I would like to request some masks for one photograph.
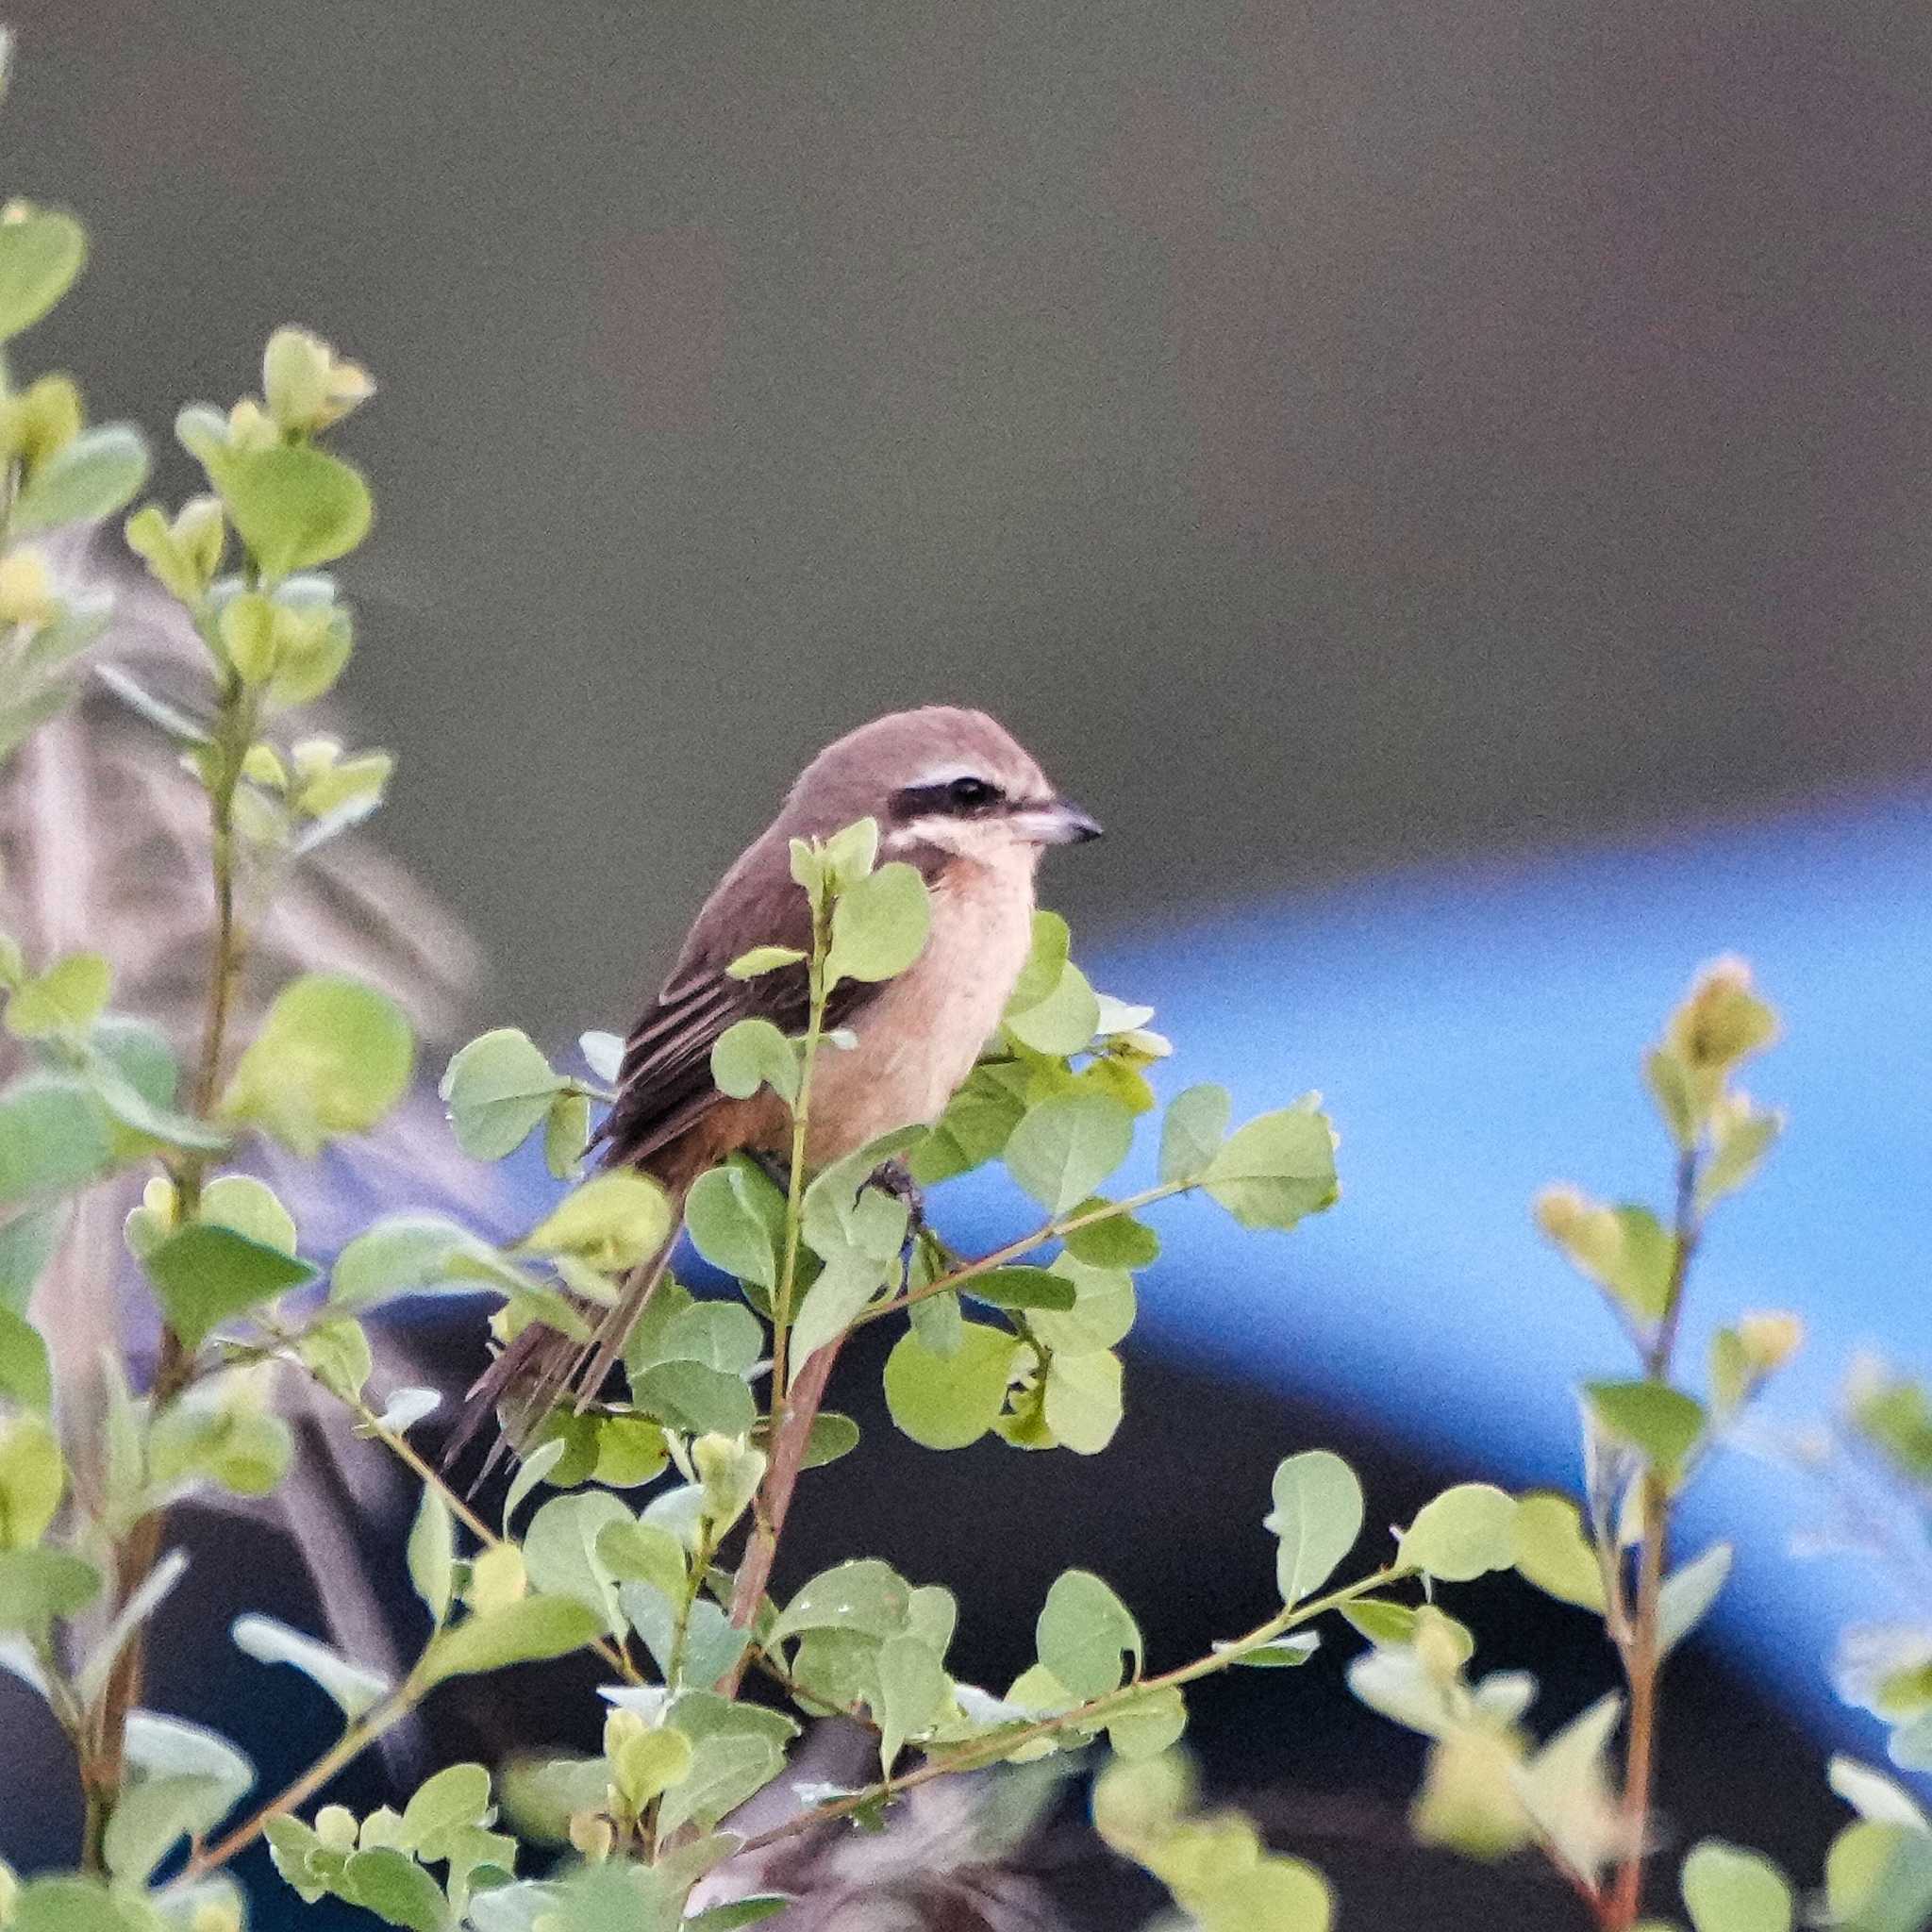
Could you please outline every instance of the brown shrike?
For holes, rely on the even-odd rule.
[[[704,904],[666,982],[628,1036],[614,1105],[596,1137],[607,1166],[636,1168],[657,1179],[679,1207],[693,1180],[733,1152],[789,1155],[790,1110],[768,1087],[747,1101],[721,1094],[709,1069],[712,1045],[736,1022],[757,1015],[795,1035],[808,1024],[808,988],[802,964],[740,981],[725,972],[730,962],[760,943],[810,948],[810,902],[791,874],[791,841],[826,837],[869,815],[880,827],[879,859],[913,863],[928,886],[931,919],[925,946],[908,970],[886,983],[841,982],[829,1000],[826,1025],[848,1029],[857,1043],[824,1054],[816,1067],[806,1158],[817,1170],[893,1129],[936,1120],[993,1032],[1029,951],[1037,868],[1044,847],[1091,841],[1101,829],[1084,811],[1058,795],[1034,759],[987,714],[936,705],[879,718],[835,741],[804,768],[772,824],[738,858]],[[563,1394],[594,1398],[667,1261],[666,1251],[634,1274],[616,1307],[603,1313],[591,1345],[534,1324],[506,1348],[476,1386],[473,1425],[507,1394],[527,1426]]]

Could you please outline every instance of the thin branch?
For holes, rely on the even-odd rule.
[[[1672,1497],[1668,1484],[1653,1470],[1641,1478],[1641,1502],[1642,1535],[1634,1604],[1620,1648],[1630,1695],[1624,1786],[1624,1853],[1607,1895],[1607,1932],[1628,1932],[1640,1913],[1655,1768],[1661,1657],[1660,1607]],[[1662,1313],[1643,1360],[1646,1380],[1660,1386],[1668,1383],[1681,1321],[1690,1267],[1702,1231],[1695,1202],[1700,1159],[1694,1147],[1682,1153],[1677,1163],[1674,1256]]]
[[[421,1694],[413,1674],[345,1729],[341,1739],[278,1793],[214,1843],[197,1850],[172,1884],[176,1887],[189,1885],[225,1864],[254,1842],[275,1818],[292,1812],[413,1708]]]
[[[1396,1562],[1326,1594],[1289,1607],[1243,1636],[1191,1662],[1155,1676],[1138,1679],[1072,1709],[993,1734],[941,1756],[928,1756],[917,1769],[805,1810],[781,1824],[746,1840],[741,1849],[749,1853],[790,1839],[823,1824],[885,1803],[907,1791],[947,1775],[986,1767],[1010,1756],[1015,1750],[1070,1728],[1103,1722],[1109,1713],[1152,1690],[1183,1686],[1238,1664],[1244,1656],[1319,1616],[1415,1574],[1411,1568]]]
[[[391,1429],[363,1399],[347,1397],[292,1355],[286,1357],[309,1376],[310,1380],[354,1414],[365,1433],[383,1444],[429,1489],[436,1491],[454,1516],[487,1548],[496,1548],[510,1541],[499,1534],[418,1450],[400,1432]],[[642,1674],[620,1647],[604,1638],[588,1647],[632,1685],[645,1682]],[[288,1343],[292,1338],[278,1336],[278,1340]]]
[[[1191,1179],[1160,1184],[1123,1199],[1057,1219],[924,1285],[866,1308],[851,1324],[855,1329],[940,1294],[957,1291],[972,1279],[1008,1265],[1043,1245],[1091,1225],[1135,1212],[1151,1204],[1192,1191],[1200,1181]]]

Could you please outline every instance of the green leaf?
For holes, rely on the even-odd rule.
[[[482,1614],[475,1614],[435,1638],[425,1657],[425,1682],[430,1686],[458,1675],[492,1671],[513,1664],[562,1656],[588,1645],[602,1633],[603,1620],[586,1605],[565,1597],[531,1596]]]
[[[84,952],[68,955],[37,977],[26,981],[11,997],[6,1010],[6,1030],[18,1039],[32,1040],[86,1032],[105,1008],[111,990],[112,974],[108,961],[97,953]]]
[[[1032,914],[1029,952],[1008,997],[1008,1011],[1023,1011],[1045,999],[1058,985],[1070,953],[1070,932],[1063,916],[1041,908]]]
[[[1301,1108],[1291,1108],[1257,1117],[1240,1128],[1217,1149],[1198,1177],[1209,1195],[1243,1226],[1290,1229],[1307,1214],[1327,1208],[1338,1198],[1333,1131],[1324,1114]]]
[[[25,1319],[36,1285],[58,1246],[71,1212],[66,1202],[55,1202],[42,1208],[23,1210],[0,1226],[0,1307]],[[5,1102],[0,1099],[0,1113],[4,1113]]]
[[[801,1465],[805,1470],[821,1467],[842,1457],[857,1447],[860,1439],[859,1425],[851,1416],[823,1410],[812,1422]]]
[[[686,1690],[674,1701],[669,1715],[669,1724],[691,1739],[694,1749],[691,1774],[665,1794],[660,1807],[659,1831],[670,1834],[690,1821],[707,1830],[785,1769],[784,1744],[797,1733],[797,1725],[778,1713],[749,1705],[730,1702],[708,1691]]]
[[[42,1075],[21,1080],[0,1096],[0,1207],[77,1188],[96,1178],[113,1159],[107,1117],[94,1096],[75,1081]]]
[[[700,1174],[686,1197],[685,1225],[703,1258],[735,1277],[771,1291],[777,1281],[777,1241],[782,1227],[783,1203],[765,1180],[736,1162]],[[768,1210],[768,1203],[776,1201],[777,1225]]]
[[[1785,1116],[1774,1110],[1754,1108],[1747,1101],[1719,1108],[1714,1135],[1715,1149],[1697,1184],[1696,1200],[1699,1210],[1707,1210],[1718,1201],[1748,1185],[1782,1131]]]
[[[884,1370],[884,1386],[889,1409],[901,1431],[925,1447],[941,1450],[963,1447],[988,1433],[1002,1409],[1019,1345],[1011,1334],[985,1324],[966,1323],[955,1354],[947,1357],[930,1351],[915,1333],[908,1332],[893,1348]]]
[[[555,1098],[568,1085],[523,1030],[506,1027],[488,1032],[468,1042],[451,1058],[437,1091],[447,1105],[458,1146],[473,1158],[496,1161],[511,1154],[548,1115]]]
[[[412,1586],[439,1626],[447,1621],[452,1605],[455,1584],[455,1543],[453,1517],[441,1491],[432,1484],[426,1484],[407,1543],[407,1564]]]
[[[211,1796],[202,1780],[190,1776],[159,1776],[130,1781],[115,1805],[102,1846],[109,1873],[123,1885],[142,1886],[179,1839],[203,1827]]]
[[[403,1814],[398,1848],[432,1862],[449,1857],[453,1840],[461,1832],[487,1823],[491,1801],[491,1776],[483,1764],[460,1762],[438,1772],[418,1788],[408,1799]]]
[[[625,1622],[618,1601],[616,1580],[597,1554],[598,1537],[615,1525],[629,1525],[634,1521],[622,1501],[604,1491],[557,1496],[539,1508],[527,1525],[523,1541],[524,1558],[532,1587],[548,1594],[574,1599],[598,1613],[608,1633],[620,1634]]]
[[[1232,1108],[1232,1097],[1224,1087],[1211,1083],[1191,1086],[1174,1097],[1164,1116],[1159,1162],[1159,1178],[1163,1184],[1192,1180],[1204,1174],[1223,1145]]]
[[[1518,1504],[1504,1491],[1487,1484],[1463,1484],[1446,1491],[1423,1507],[1400,1540],[1397,1560],[1444,1581],[1468,1581],[1491,1571],[1511,1568],[1515,1558],[1514,1522]]]
[[[770,1641],[778,1642],[802,1631],[816,1629],[856,1630],[882,1641],[905,1629],[910,1603],[910,1588],[881,1560],[865,1558],[840,1564],[810,1580],[797,1592],[774,1624]]]
[[[891,1637],[881,1647],[877,1661],[879,1698],[875,1713],[881,1728],[880,1757],[882,1771],[889,1776],[904,1743],[924,1735],[937,1722],[951,1701],[951,1684],[940,1658],[927,1644],[911,1635]]]
[[[828,989],[845,978],[875,983],[895,977],[912,964],[924,948],[930,923],[930,908],[924,881],[913,866],[895,860],[845,888],[834,905],[824,973]]]
[[[349,1404],[359,1401],[374,1366],[373,1351],[364,1328],[352,1316],[336,1312],[317,1321],[296,1339],[295,1353],[324,1387]]]
[[[38,1641],[44,1638],[55,1622],[76,1616],[98,1597],[104,1581],[96,1569],[71,1553],[52,1547],[0,1549],[0,1632],[24,1634]]]
[[[508,1536],[511,1520],[518,1507],[552,1471],[562,1458],[569,1445],[561,1437],[541,1441],[519,1456],[519,1466],[507,1492],[503,1508],[502,1522],[505,1537]]]
[[[821,875],[837,891],[846,890],[874,872],[881,834],[876,820],[867,816],[848,824],[824,841],[820,858]]]
[[[1602,1574],[1595,1552],[1583,1530],[1579,1507],[1567,1496],[1539,1492],[1520,1499],[1513,1524],[1515,1569],[1532,1585],[1560,1601],[1602,1614],[1607,1607]]]
[[[70,215],[34,208],[17,220],[0,221],[0,342],[24,332],[56,305],[79,274],[88,257],[85,231]]]
[[[1623,1820],[1607,1770],[1608,1747],[1624,1711],[1623,1698],[1611,1693],[1597,1700],[1514,1770],[1511,1784],[1540,1835],[1560,1854],[1567,1867],[1593,1882],[1624,1840]]]
[[[1065,1447],[1080,1455],[1099,1455],[1109,1443],[1123,1417],[1123,1369],[1119,1357],[1104,1350],[1075,1354],[1055,1353],[1048,1366],[1043,1391],[1043,1417],[1050,1434]]]
[[[750,1640],[750,1630],[733,1625],[720,1607],[700,1596],[689,1608],[677,1687],[712,1685],[736,1664]],[[676,1618],[671,1599],[651,1584],[628,1583],[620,1588],[620,1601],[631,1626],[644,1641],[668,1683],[671,1679],[673,1658],[677,1655]]]
[[[1063,1311],[1041,1306],[1031,1310],[1031,1331],[1059,1356],[1103,1352],[1115,1346],[1131,1330],[1136,1313],[1136,1297],[1132,1278],[1124,1270],[1091,1268],[1065,1254],[1055,1260],[1049,1273],[1071,1283],[1074,1291],[1074,1307]]]
[[[66,1488],[66,1471],[58,1441],[47,1421],[39,1416],[23,1414],[0,1422],[0,1550],[26,1548],[38,1543],[51,1524]]]
[[[104,518],[123,508],[140,490],[148,474],[149,460],[145,441],[133,427],[116,423],[81,433],[52,458],[37,465],[16,500],[9,522],[9,533],[15,537],[31,536],[69,523]]]
[[[781,1913],[793,1902],[792,1894],[760,1893],[709,1907],[687,1917],[682,1923],[686,1932],[733,1932]]]
[[[621,1581],[647,1583],[671,1600],[682,1596],[688,1582],[684,1550],[674,1536],[656,1526],[628,1520],[608,1525],[599,1532],[596,1544],[596,1559],[605,1571]]]
[[[178,1075],[173,1054],[164,1037],[153,1025],[109,1014],[96,1021],[80,1073],[113,1120],[108,1132],[116,1159],[139,1158],[153,1151],[156,1142],[208,1151],[222,1151],[228,1145],[228,1134],[173,1108]]]
[[[1253,1668],[1294,1668],[1306,1663],[1320,1646],[1321,1641],[1318,1631],[1292,1631],[1277,1641],[1241,1652],[1230,1660],[1237,1665]],[[1217,1650],[1228,1647],[1224,1645],[1216,1645]]]
[[[1036,1053],[1060,1058],[1085,1052],[1100,1029],[1101,1010],[1099,999],[1081,970],[1069,961],[1062,965],[1058,981],[1042,998],[1024,1008],[1009,1002],[1003,1023],[1008,1035]]]
[[[1832,1790],[1855,1809],[1861,1818],[1883,1824],[1899,1825],[1932,1834],[1932,1824],[1914,1795],[1895,1780],[1843,1755],[1835,1755],[1827,1764],[1827,1779]]]
[[[1332,1899],[1325,1880],[1317,1870],[1302,1861],[1282,1856],[1264,1855],[1257,1862],[1221,1876],[1195,1903],[1200,1932],[1329,1932],[1332,1917]]]
[[[408,1928],[408,1932],[443,1932],[454,1921],[441,1890],[433,1877],[400,1850],[381,1847],[351,1853],[344,1871],[342,1895],[393,1925]]]
[[[1050,1096],[1030,1108],[1008,1139],[1003,1158],[1013,1179],[1052,1216],[1061,1216],[1086,1199],[1125,1160],[1131,1145],[1133,1118],[1121,1103],[1098,1092],[1077,1091]]]
[[[738,1437],[711,1434],[701,1436],[691,1444],[690,1458],[701,1491],[699,1512],[713,1527],[714,1535],[721,1538],[750,1506],[767,1469],[766,1454]]]
[[[668,1453],[664,1429],[650,1419],[640,1415],[616,1414],[593,1418],[596,1457],[591,1479],[608,1489],[634,1489],[653,1479],[666,1467]]]
[[[941,1118],[910,1152],[907,1161],[913,1179],[924,1187],[972,1170],[1000,1155],[1011,1131],[1024,1113],[1026,1070],[996,1064],[981,1064],[952,1097]]]
[[[753,947],[731,961],[725,969],[728,976],[741,980],[751,979],[803,961],[807,956],[796,948],[774,944],[765,944]]]
[[[925,1294],[910,1303],[907,1310],[910,1331],[930,1354],[949,1360],[957,1355],[964,1338],[965,1314],[958,1293]]]
[[[587,1094],[567,1091],[557,1096],[544,1119],[544,1151],[546,1165],[555,1178],[567,1181],[577,1178],[591,1132],[591,1103]]]
[[[1412,1643],[1417,1623],[1417,1611],[1410,1607],[1376,1597],[1362,1597],[1341,1607],[1341,1612],[1345,1621],[1378,1648],[1400,1648]]]
[[[8,1932],[158,1932],[160,1923],[158,1914],[141,1898],[122,1890],[111,1891],[97,1880],[77,1875],[46,1875],[30,1880],[18,1888],[17,1897],[10,1897]]]
[[[22,1315],[0,1301],[0,1397],[43,1416],[52,1415],[53,1379],[48,1349],[39,1331]]]
[[[682,1732],[667,1727],[632,1732],[620,1740],[613,1757],[614,1781],[627,1807],[635,1813],[690,1774],[694,1755],[691,1741]]]
[[[662,1187],[641,1173],[625,1171],[601,1174],[576,1187],[519,1245],[520,1251],[550,1255],[573,1255],[594,1268],[612,1273],[656,1257],[673,1232],[673,1213]]]
[[[1123,1654],[1129,1656],[1137,1677],[1143,1664],[1143,1644],[1137,1623],[1108,1586],[1092,1573],[1075,1569],[1062,1574],[1051,1588],[1036,1626],[1036,1640],[1041,1663],[1077,1701],[1086,1702],[1119,1689],[1124,1677]]]
[[[1107,1728],[1109,1742],[1119,1757],[1130,1762],[1156,1757],[1177,1742],[1187,1727],[1186,1703],[1179,1688],[1171,1685],[1152,1687],[1108,1714]]]
[[[962,1284],[964,1293],[994,1307],[1010,1309],[1070,1311],[1075,1307],[1076,1291],[1073,1280],[1047,1269],[1022,1265],[995,1268]]]
[[[1278,1465],[1273,1482],[1273,1507],[1263,1524],[1278,1539],[1277,1579],[1284,1605],[1291,1607],[1317,1591],[1357,1541],[1363,1522],[1363,1497],[1357,1477],[1342,1458],[1326,1450],[1310,1450],[1290,1457]]]
[[[170,1406],[154,1421],[148,1445],[149,1481],[164,1494],[192,1488],[199,1478],[211,1479],[237,1495],[270,1494],[286,1474],[293,1457],[293,1433],[282,1419],[240,1400],[219,1405],[192,1399]]]
[[[831,1257],[798,1307],[792,1329],[793,1362],[801,1365],[812,1353],[842,1335],[883,1286],[896,1260],[878,1260],[856,1251],[848,1250]]]
[[[255,1038],[243,1052],[219,1108],[224,1117],[257,1123],[304,1158],[312,1158],[335,1136],[366,1132],[384,1118],[407,1091],[414,1062],[414,1041],[406,1015],[389,997],[350,978],[313,973],[291,982],[273,1001]]]
[[[1156,1232],[1125,1212],[1114,1212],[1086,1224],[1068,1228],[1063,1237],[1065,1252],[1076,1259],[1095,1268],[1138,1270],[1151,1265],[1159,1258],[1160,1243]],[[1075,1216],[1112,1205],[1097,1199],[1082,1204]]]
[[[1666,1578],[1661,1587],[1658,1608],[1658,1632],[1659,1655],[1666,1656],[1693,1629],[1713,1605],[1730,1572],[1733,1551],[1730,1543],[1715,1543]]]
[[[1758,1854],[1706,1839],[1684,1860],[1681,1875],[1683,1895],[1696,1932],[1791,1932],[1794,1903],[1790,1886],[1772,1863]]]
[[[455,1264],[464,1260],[479,1262],[494,1256],[488,1244],[449,1218],[426,1213],[388,1217],[342,1246],[331,1273],[330,1300],[337,1304],[361,1308],[395,1293],[457,1291],[474,1293],[480,1284],[476,1274],[460,1272]]]
[[[297,1230],[292,1218],[269,1185],[251,1175],[225,1173],[212,1177],[203,1188],[196,1218],[200,1223],[225,1227],[254,1241],[292,1257],[297,1248]]]
[[[1919,1932],[1932,1915],[1932,1839],[1917,1828],[1891,1824],[1858,1821],[1843,1828],[1833,1840],[1825,1861],[1827,1922],[1854,1932]]]
[[[606,1031],[589,1031],[579,1037],[578,1046],[586,1063],[596,1077],[608,1084],[614,1085],[620,1080],[626,1044],[620,1036]]]
[[[373,507],[366,483],[352,466],[315,447],[284,445],[259,451],[197,450],[239,535],[270,582],[335,559],[358,545],[370,526]]]
[[[191,1349],[197,1348],[216,1326],[316,1277],[317,1270],[308,1263],[225,1227],[196,1224],[179,1229],[149,1253],[143,1262],[169,1326]]]
[[[637,1408],[684,1433],[738,1436],[749,1434],[758,1417],[756,1397],[740,1376],[688,1358],[657,1363],[630,1377],[632,1398]]]
[[[243,1653],[266,1664],[289,1664],[315,1682],[351,1721],[362,1715],[391,1689],[388,1679],[375,1670],[345,1657],[327,1645],[266,1616],[253,1613],[237,1618],[231,1627],[231,1639]]]
[[[744,1100],[756,1094],[762,1086],[769,1085],[790,1105],[797,1101],[800,1078],[799,1057],[792,1043],[773,1022],[757,1016],[737,1021],[721,1034],[711,1049],[710,1063],[713,1082],[723,1094]]]
[[[1707,1418],[1702,1405],[1689,1394],[1664,1385],[1648,1382],[1594,1382],[1585,1385],[1584,1396],[1594,1417],[1607,1431],[1635,1448],[1667,1481],[1674,1481],[1703,1437]]]

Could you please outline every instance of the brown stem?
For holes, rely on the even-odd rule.
[[[1628,1932],[1640,1913],[1656,1764],[1661,1653],[1659,1615],[1672,1496],[1669,1484],[1653,1470],[1642,1477],[1641,1504],[1642,1537],[1635,1596],[1624,1641],[1620,1645],[1630,1696],[1623,1799],[1624,1843],[1623,1858],[1607,1894],[1605,1932]],[[1645,1379],[1660,1385],[1668,1382],[1682,1315],[1689,1270],[1701,1232],[1696,1211],[1697,1155],[1694,1149],[1681,1154],[1677,1169],[1673,1266],[1659,1324],[1644,1355]]]
[[[235,911],[233,802],[254,721],[254,707],[240,684],[232,681],[224,689],[218,743],[222,765],[209,793],[211,860],[217,916],[210,944],[208,1000],[192,1096],[193,1112],[204,1119],[212,1112],[220,1084],[230,1022],[245,950]],[[113,1662],[93,1714],[79,1740],[86,1805],[81,1869],[95,1874],[105,1871],[105,1826],[125,1781],[126,1720],[142,1696],[147,1633],[137,1626]],[[168,1512],[158,1507],[136,1521],[115,1554],[115,1615],[120,1613],[146,1582],[163,1552]],[[193,1354],[164,1324],[150,1392],[151,1414],[162,1412],[194,1378]],[[179,1217],[193,1218],[209,1164],[208,1154],[192,1150],[176,1168]]]
[[[730,1622],[739,1628],[750,1628],[768,1588],[778,1543],[803,1462],[804,1453],[833,1366],[843,1341],[842,1335],[822,1345],[808,1357],[795,1377],[777,1429],[771,1441],[771,1458],[760,1488],[754,1524],[735,1581],[730,1607]],[[717,1690],[725,1696],[735,1695],[748,1660],[747,1649],[719,1681]]]

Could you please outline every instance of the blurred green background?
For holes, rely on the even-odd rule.
[[[241,393],[270,327],[299,318],[373,366],[384,393],[347,434],[378,486],[379,541],[352,577],[366,617],[350,695],[403,757],[386,833],[471,918],[496,954],[491,1007],[543,1032],[625,1019],[706,887],[817,743],[877,708],[936,697],[982,703],[1008,719],[1114,835],[1049,889],[1076,916],[1145,924],[1337,871],[1740,808],[1917,765],[1929,707],[1922,633],[1932,262],[1922,242],[1932,164],[1932,16],[1918,8],[1586,0],[1425,0],[781,7],[606,0],[14,0],[21,73],[0,129],[8,187],[76,206],[96,242],[84,291],[28,341],[25,361],[74,365],[97,406],[163,431],[178,400]]]

